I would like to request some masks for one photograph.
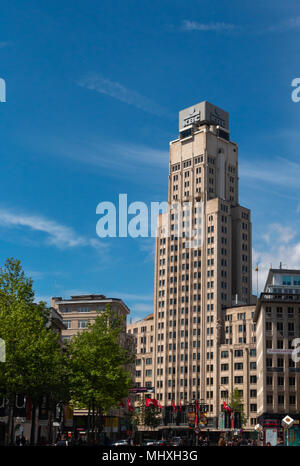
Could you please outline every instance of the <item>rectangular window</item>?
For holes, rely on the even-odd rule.
[[[88,326],[88,322],[90,321],[86,320],[78,320],[78,328],[81,329],[86,328]]]

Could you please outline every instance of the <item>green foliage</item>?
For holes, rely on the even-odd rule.
[[[13,302],[17,301],[21,302],[32,303],[34,298],[34,293],[32,287],[32,281],[30,278],[26,278],[21,266],[20,261],[10,258],[6,260],[4,267],[0,267],[0,302],[9,305]]]
[[[119,406],[120,400],[128,395],[128,390],[132,384],[130,374],[126,366],[133,362],[133,356],[130,351],[123,348],[120,344],[121,339],[126,337],[123,331],[123,323],[120,319],[108,306],[105,311],[98,316],[93,324],[88,326],[87,330],[80,333],[74,338],[72,338],[68,346],[71,363],[71,377],[70,375],[72,400],[76,406],[84,408],[90,407],[98,412],[107,412],[110,408]]]
[[[233,392],[231,393],[230,402],[230,406],[233,410],[235,412],[240,412],[241,414],[241,424],[242,426],[246,424],[247,420],[247,419],[244,413],[244,407],[243,400],[237,388],[234,388]]]
[[[154,429],[160,425],[161,421],[161,409],[154,406],[145,407],[145,397],[141,396],[136,409],[132,416],[132,421],[135,426],[149,427],[150,429]]]
[[[49,399],[68,399],[67,387],[68,371],[68,361],[59,344],[58,337],[52,329],[47,326],[49,315],[44,303],[37,305],[33,302],[34,296],[31,280],[26,278],[19,261],[10,258],[5,262],[5,267],[0,269],[0,336],[6,343],[6,362],[0,364],[0,393],[13,401],[16,394],[23,394],[37,401],[41,395],[47,395]]]

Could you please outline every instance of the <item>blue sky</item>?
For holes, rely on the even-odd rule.
[[[298,1],[217,1],[193,0],[185,3],[181,1],[134,0],[38,1],[28,0],[24,2],[6,2],[1,6],[0,53],[0,75],[7,83],[7,102],[0,104],[1,124],[0,243],[0,264],[12,256],[20,259],[26,272],[33,277],[37,297],[47,299],[54,294],[66,297],[73,293],[103,293],[109,296],[122,297],[131,309],[133,318],[141,318],[153,309],[153,239],[99,239],[96,235],[96,205],[102,201],[116,202],[119,193],[128,193],[128,201],[162,201],[167,199],[168,159],[168,142],[178,136],[178,110],[203,100],[209,100],[230,112],[231,137],[240,146],[240,203],[252,209],[254,262],[260,262],[260,287],[270,264],[277,266],[280,260],[289,267],[300,267],[300,198],[299,127],[300,105],[291,101],[291,80],[300,76],[299,59],[300,10]]]

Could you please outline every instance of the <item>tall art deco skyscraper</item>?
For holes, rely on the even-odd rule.
[[[210,394],[210,416],[217,418],[220,410],[219,381],[219,346],[222,342],[222,331],[226,308],[231,307],[233,303],[250,305],[252,292],[251,265],[251,227],[250,210],[239,205],[238,186],[238,145],[229,138],[229,113],[205,101],[179,112],[179,138],[170,142],[168,201],[171,206],[170,212],[159,215],[155,256],[154,323],[153,380],[156,396],[164,406],[170,406],[173,400],[177,405],[201,399],[207,402],[207,393]],[[201,233],[197,241],[190,241],[184,232],[188,226]],[[191,207],[180,215],[177,207],[187,203]],[[179,234],[178,227],[182,227],[183,233]]]

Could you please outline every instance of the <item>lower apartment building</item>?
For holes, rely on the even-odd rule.
[[[154,329],[153,314],[149,314],[145,319],[129,324],[126,331],[135,338],[136,350],[135,384],[136,389],[137,388],[145,387],[150,389],[154,387],[154,360],[153,362],[154,354]],[[136,399],[139,399],[139,395],[136,395]]]
[[[120,336],[120,345],[133,348],[133,340],[131,336],[127,334],[126,321],[130,311],[126,305],[121,299],[113,298],[108,298],[101,294],[92,294],[88,295],[81,295],[73,296],[69,299],[64,299],[61,297],[53,297],[51,300],[51,306],[59,312],[63,317],[63,321],[65,328],[62,332],[62,340],[68,341],[79,332],[85,331],[89,323],[93,323],[96,317],[109,305],[112,311],[114,311],[122,318],[124,325],[123,330]],[[127,413],[127,401],[124,408],[120,406],[119,408],[111,410],[105,418],[105,424],[104,431],[112,438],[127,428],[125,413]],[[69,430],[79,435],[84,439],[86,435],[88,409],[74,409],[73,418],[68,421]],[[134,371],[134,365],[130,367],[133,381],[135,376]]]
[[[237,389],[243,401],[243,408],[247,423],[243,429],[252,430],[257,422],[257,373],[256,350],[256,326],[253,320],[255,305],[249,305],[247,306],[236,306],[225,310],[223,326],[223,342],[219,347],[219,371],[217,379],[219,383],[218,391],[219,411],[219,428],[224,430],[224,423],[223,402],[230,404],[231,395],[235,389]]]
[[[300,270],[270,269],[264,291],[261,295],[256,307],[254,318],[257,328],[257,360],[258,382],[257,388],[258,418],[259,423],[264,427],[265,441],[275,445],[278,438],[283,440],[284,432],[281,423],[282,419],[287,415],[294,419],[295,423],[289,430],[288,444],[293,445],[299,445],[300,399],[300,352],[293,354],[298,345],[296,339],[300,337]]]

